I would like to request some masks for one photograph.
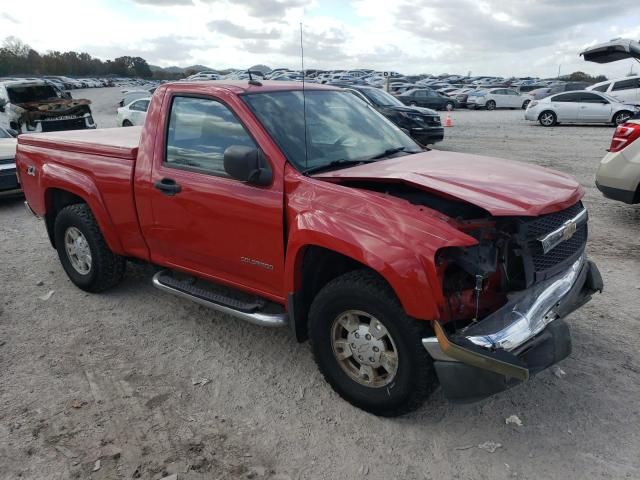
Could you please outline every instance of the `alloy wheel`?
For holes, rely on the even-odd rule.
[[[67,256],[73,268],[81,275],[86,275],[90,272],[92,264],[92,257],[89,244],[86,238],[78,228],[71,226],[65,231],[64,240]]]
[[[540,115],[540,122],[545,126],[549,126],[553,125],[554,121],[554,117],[552,113],[550,112],[546,112]]]
[[[363,311],[350,310],[342,313],[335,318],[331,328],[331,344],[334,355],[343,371],[353,380],[363,386],[379,388],[391,383],[395,378],[398,368],[398,351],[392,337],[386,328],[377,318]]]

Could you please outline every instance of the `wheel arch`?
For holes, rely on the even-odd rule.
[[[407,314],[418,318],[433,319],[438,317],[439,311],[434,298],[424,292],[430,292],[429,281],[422,265],[416,257],[416,264],[402,273],[395,269],[390,263],[370,252],[366,252],[359,246],[355,250],[348,245],[337,245],[334,238],[331,244],[307,243],[289,252],[285,269],[286,281],[286,292],[288,292],[288,309],[290,317],[290,325],[298,341],[307,340],[307,317],[312,301],[320,290],[330,281],[347,272],[360,269],[372,271],[389,286]],[[412,260],[406,259],[405,267]]]
[[[55,249],[55,237],[54,232],[55,220],[59,212],[68,205],[83,203],[87,204],[91,210],[96,220],[108,247],[115,253],[122,254],[124,250],[97,187],[89,177],[77,171],[70,170],[63,172],[69,176],[60,176],[58,171],[54,177],[51,171],[44,172],[47,183],[44,193],[45,212],[44,217],[48,235],[52,245]]]

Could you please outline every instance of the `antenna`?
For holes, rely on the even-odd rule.
[[[305,151],[305,169],[308,168],[308,153],[307,132],[306,109],[305,79],[306,73],[304,69],[304,60],[303,37],[303,26],[301,21],[300,26],[300,43],[301,57],[302,79],[303,110],[304,135]]]
[[[262,86],[262,83],[256,80],[253,80],[251,70],[249,69],[248,68],[247,72],[249,76],[249,82],[247,82],[251,85],[258,86]]]

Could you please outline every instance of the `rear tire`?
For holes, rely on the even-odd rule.
[[[122,123],[122,126],[125,127],[132,127],[133,125],[129,120],[125,119]]]
[[[72,282],[81,289],[93,293],[104,291],[118,284],[123,279],[126,263],[125,258],[113,253],[106,244],[95,218],[87,204],[74,204],[64,208],[56,215],[54,230],[56,248],[63,267]]]
[[[496,102],[492,100],[490,100],[486,102],[486,106],[485,104],[487,110],[495,110],[496,106]]]
[[[311,306],[309,316],[309,338],[316,363],[326,380],[339,395],[355,406],[371,413],[383,416],[397,416],[419,408],[438,385],[432,360],[421,343],[421,338],[434,335],[426,322],[415,320],[407,316],[391,288],[376,273],[366,270],[356,270],[345,274],[331,281],[318,293]]]
[[[540,124],[545,127],[551,127],[557,124],[557,117],[555,113],[551,111],[544,111],[539,115],[538,119]]]
[[[633,116],[633,113],[629,111],[618,111],[614,116],[612,120],[614,125],[616,126],[620,125],[624,123],[630,118]]]
[[[522,109],[525,110],[526,110],[530,102],[530,100],[526,100],[523,102]]]

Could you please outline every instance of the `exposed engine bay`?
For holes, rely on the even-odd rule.
[[[453,247],[439,250],[436,259],[436,268],[441,279],[445,303],[442,319],[448,332],[452,334],[458,333],[478,324],[508,303],[511,298],[567,271],[583,256],[587,238],[587,215],[581,201],[559,212],[533,217],[495,217],[485,210],[469,203],[420,189],[401,183],[390,184],[381,182],[347,182],[350,186],[374,191],[401,198],[413,204],[427,207],[449,217],[447,221],[463,232],[477,240],[478,244],[472,247],[462,248]]]

